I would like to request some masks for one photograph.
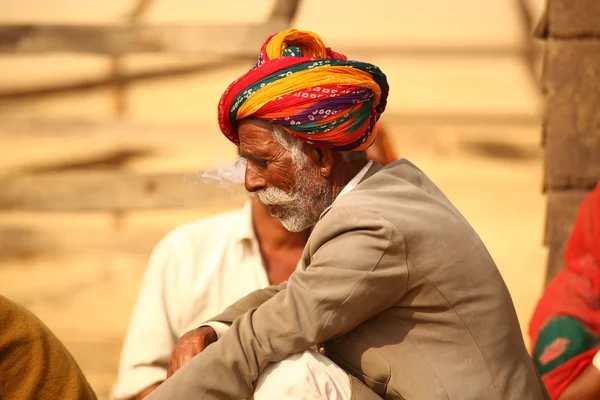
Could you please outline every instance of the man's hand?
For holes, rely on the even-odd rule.
[[[168,378],[174,374],[179,369],[194,357],[201,352],[209,345],[217,341],[218,338],[216,333],[213,328],[204,326],[188,332],[181,337],[175,346],[168,368],[167,377]]]

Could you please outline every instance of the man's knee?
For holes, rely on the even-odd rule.
[[[335,399],[342,400],[350,398],[350,382],[347,373],[326,357],[312,350],[308,350],[301,353],[291,355],[280,362],[269,365],[263,372],[257,381],[254,398],[257,400],[271,398],[291,398],[314,399]],[[277,394],[279,397],[271,397]]]

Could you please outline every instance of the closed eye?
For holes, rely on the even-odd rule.
[[[269,162],[269,160],[265,158],[263,158],[253,155],[246,154],[242,153],[240,156],[255,165],[261,168],[266,168]]]
[[[262,159],[253,159],[252,162],[261,168],[266,168],[268,164],[268,160]]]

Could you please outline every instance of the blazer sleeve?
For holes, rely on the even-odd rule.
[[[274,285],[252,292],[239,300],[227,308],[220,314],[215,317],[210,319],[209,322],[218,322],[230,324],[237,318],[250,310],[258,307],[287,287],[287,281],[278,285]]]
[[[408,274],[404,238],[391,223],[375,214],[361,210],[334,207],[320,220],[312,234],[309,246],[310,262],[306,270],[293,273],[285,287],[256,308],[252,308],[234,321],[227,333],[177,372],[153,393],[157,399],[175,399],[184,393],[190,397],[208,399],[233,399],[250,398],[254,389],[253,384],[267,365],[280,361],[291,354],[303,351],[316,344],[346,333],[365,321],[397,303],[406,292]]]

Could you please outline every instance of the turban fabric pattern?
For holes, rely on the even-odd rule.
[[[308,143],[341,151],[359,151],[367,149],[375,139],[375,124],[385,109],[389,89],[386,77],[379,68],[371,64],[349,60],[345,56],[326,47],[318,36],[312,32],[290,29],[268,37],[262,47],[256,65],[249,71],[229,85],[219,101],[218,118],[221,131],[232,142],[239,146],[238,121],[247,118],[255,118],[280,126],[293,136]]]

